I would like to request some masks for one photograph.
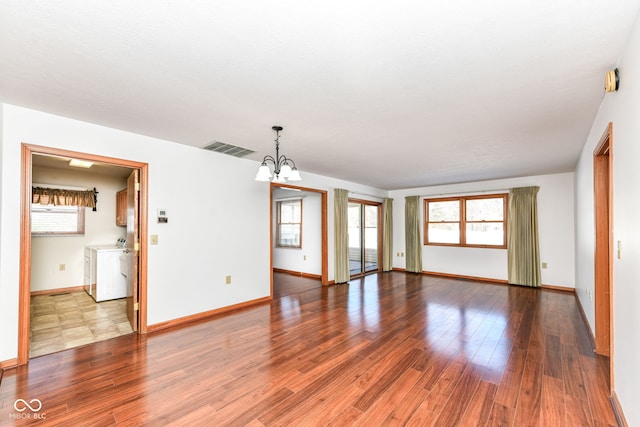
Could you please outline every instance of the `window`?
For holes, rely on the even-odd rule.
[[[276,247],[298,248],[302,247],[301,239],[302,227],[302,199],[295,199],[297,200],[276,201],[277,213]]]
[[[495,194],[483,196],[472,196],[438,199],[425,199],[425,245],[441,245],[501,248],[506,248],[506,242],[507,194]]]
[[[31,206],[31,233],[35,236],[45,236],[54,235],[58,236],[67,235],[84,235],[85,229],[85,208],[74,206],[60,206],[33,204]]]

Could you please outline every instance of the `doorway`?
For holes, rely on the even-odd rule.
[[[613,222],[612,209],[613,205],[612,166],[612,150],[613,146],[612,135],[612,123],[609,123],[604,133],[594,151],[594,200],[595,238],[594,271],[595,321],[595,352],[608,357],[611,364],[613,346],[612,325],[613,257],[614,253],[613,234]],[[613,373],[610,365],[610,390],[613,386],[612,377]]]
[[[317,193],[320,195],[320,217],[321,239],[320,249],[321,263],[321,270],[320,281],[321,285],[329,285],[328,276],[328,244],[327,199],[327,191],[312,188],[276,183],[270,183],[270,206],[269,204],[270,217],[269,225],[270,229],[270,267],[271,271],[270,278],[270,294],[273,299],[274,295],[274,248],[275,244],[274,207],[274,191],[278,189],[285,189],[304,192]]]
[[[376,202],[349,198],[348,207],[349,262],[351,279],[352,278],[381,270],[381,250],[382,244],[381,221],[381,202]]]
[[[30,350],[31,280],[32,252],[31,229],[31,196],[33,165],[33,156],[38,155],[64,157],[132,169],[139,174],[139,182],[137,188],[137,203],[139,222],[135,227],[137,242],[130,242],[133,251],[129,256],[136,259],[135,265],[138,269],[135,275],[131,274],[131,280],[137,292],[134,317],[138,323],[138,331],[146,334],[146,309],[147,261],[147,210],[148,164],[89,154],[27,144],[22,144],[21,203],[22,207],[21,218],[20,269],[19,300],[18,349],[18,366],[28,363]]]

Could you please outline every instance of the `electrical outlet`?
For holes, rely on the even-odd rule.
[[[65,271],[66,267],[66,265],[64,264],[59,264],[58,270],[61,271]]]
[[[541,264],[541,268],[543,269],[547,269],[548,267],[548,266],[547,262],[542,262]]]
[[[225,284],[231,284],[231,275],[227,275],[226,277],[225,275]]]
[[[157,245],[158,243],[158,235],[153,234],[153,235],[150,236],[151,245]]]

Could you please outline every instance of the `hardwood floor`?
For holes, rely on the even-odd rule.
[[[303,292],[314,289],[319,290],[322,286],[320,279],[311,279],[284,273],[274,273],[274,284],[273,295],[274,299],[278,299],[287,296]]]
[[[165,330],[145,336],[129,335],[33,359],[27,367],[5,371],[0,384],[0,425],[28,423],[39,414],[41,424],[58,425],[329,425],[334,426],[357,425],[470,426],[474,425],[599,426],[616,425],[607,392],[607,359],[594,355],[589,335],[572,294],[393,272],[368,276],[344,286],[300,288],[263,305],[238,311],[186,327]],[[14,410],[15,399],[40,400],[43,407],[37,412]],[[15,421],[18,415],[32,417]]]

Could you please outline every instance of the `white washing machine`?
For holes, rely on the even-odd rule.
[[[95,302],[122,298],[126,298],[126,276],[122,275],[120,264],[120,256],[125,253],[126,239],[119,239],[115,245],[93,245],[85,247],[84,284],[85,291],[94,298]]]

